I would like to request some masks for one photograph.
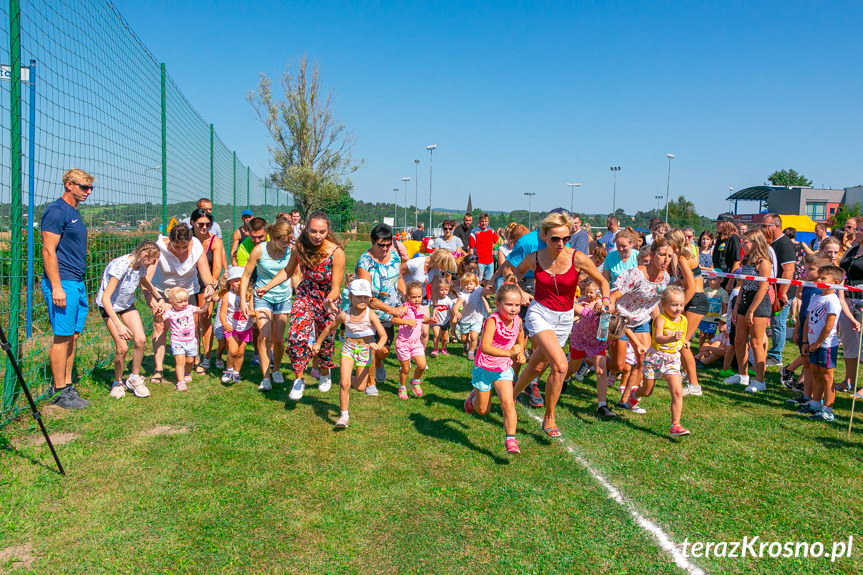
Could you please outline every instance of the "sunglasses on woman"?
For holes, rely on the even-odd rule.
[[[392,242],[391,241],[389,242],[383,242],[385,243],[380,242],[376,242],[375,245],[378,247],[383,249],[388,248],[392,246]]]
[[[571,239],[571,235],[561,236],[551,236],[549,239],[551,243],[561,243],[559,242],[568,243]]]

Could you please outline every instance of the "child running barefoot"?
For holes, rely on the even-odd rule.
[[[185,289],[178,287],[166,289],[164,294],[172,306],[161,313],[170,326],[172,354],[175,358],[177,381],[176,387],[177,391],[187,391],[187,384],[191,383],[195,360],[198,356],[198,344],[196,333],[195,314],[205,313],[206,309],[188,305],[189,295]]]
[[[254,316],[253,295],[251,286],[246,294],[240,294],[240,283],[245,268],[238,266],[234,266],[229,269],[226,284],[227,288],[220,301],[220,319],[227,343],[228,354],[226,368],[221,378],[222,383],[232,382],[236,383],[240,381],[240,372],[244,358],[246,344],[252,341]],[[245,297],[250,303],[248,316],[244,315],[241,309],[240,297]]]
[[[349,285],[350,308],[336,315],[335,320],[326,326],[312,346],[312,350],[315,355],[319,352],[326,337],[341,325],[345,325],[345,340],[342,347],[340,365],[340,383],[339,400],[341,413],[334,426],[340,428],[347,428],[349,424],[349,396],[352,385],[352,373],[356,366],[356,378],[353,382],[360,392],[359,385],[365,387],[368,377],[372,354],[382,348],[386,343],[386,333],[377,315],[370,312],[369,304],[372,298],[371,283],[364,279],[355,279]]]
[[[685,339],[687,328],[687,321],[683,313],[685,305],[685,296],[682,287],[672,285],[667,287],[661,295],[660,306],[663,312],[654,321],[651,347],[647,351],[644,362],[644,386],[639,393],[645,397],[650,396],[653,390],[656,376],[664,377],[668,386],[671,397],[671,423],[670,436],[675,437],[688,435],[691,433],[680,425],[681,421],[683,399],[682,379],[680,371],[680,349],[689,346],[689,342]]]
[[[486,320],[482,329],[481,345],[476,355],[475,366],[472,373],[472,390],[465,401],[464,408],[468,414],[476,412],[480,415],[489,414],[491,403],[491,389],[494,388],[499,398],[503,415],[505,436],[504,441],[506,452],[512,454],[521,453],[515,436],[517,423],[517,417],[513,395],[514,380],[513,363],[524,364],[526,360],[524,353],[524,336],[521,319],[518,314],[521,306],[521,293],[516,285],[502,284],[498,289],[495,299],[497,310]]]
[[[439,280],[438,296],[434,316],[435,321],[432,325],[433,339],[433,349],[430,357],[435,358],[438,354],[445,355],[449,355],[447,348],[449,338],[448,333],[450,326],[453,307],[455,303],[453,299],[448,295],[451,288],[451,282],[446,278],[442,276]]]
[[[407,311],[402,318],[392,317],[392,324],[399,326],[395,341],[395,347],[397,358],[400,363],[400,386],[398,390],[398,398],[404,400],[408,399],[406,384],[412,358],[415,363],[414,373],[410,383],[413,394],[417,397],[421,397],[423,393],[420,378],[426,367],[425,351],[421,339],[423,323],[430,324],[434,322],[433,318],[425,315],[421,305],[423,294],[422,283],[413,280],[406,287],[405,295]]]

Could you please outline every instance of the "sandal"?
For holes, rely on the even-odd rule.
[[[560,429],[556,426],[552,426],[547,428],[543,428],[543,430],[547,436],[553,438],[560,437],[562,434]]]
[[[149,380],[149,384],[158,384],[162,383],[163,379],[163,370],[155,370]]]
[[[199,375],[202,375],[206,373],[206,369],[204,368],[202,364],[199,363],[195,365],[195,373]]]

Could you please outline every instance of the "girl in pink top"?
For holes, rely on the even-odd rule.
[[[423,287],[420,282],[412,281],[407,284],[405,294],[406,313],[400,318],[394,316],[391,321],[394,326],[399,326],[398,332],[395,339],[395,347],[397,358],[400,363],[400,386],[398,390],[398,398],[404,400],[408,399],[406,384],[412,358],[415,364],[414,375],[410,382],[413,394],[417,397],[421,397],[423,393],[420,378],[426,368],[426,362],[423,342],[421,338],[423,323],[430,324],[434,323],[434,319],[426,314],[422,305]]]
[[[516,454],[520,452],[515,436],[517,421],[513,391],[514,372],[512,368],[513,360],[520,364],[525,363],[524,346],[524,335],[519,315],[521,300],[521,292],[516,284],[502,284],[495,295],[497,311],[484,322],[472,377],[473,389],[463,405],[468,415],[476,411],[479,415],[485,415],[489,412],[491,403],[491,390],[493,386],[500,400],[504,421],[505,438],[504,443],[507,453]]]

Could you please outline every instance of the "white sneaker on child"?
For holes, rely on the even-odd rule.
[[[750,385],[745,388],[746,393],[747,392],[753,393],[766,391],[766,385],[764,382],[760,382],[756,380],[752,380]]]
[[[274,371],[272,374],[272,382],[280,384],[284,383],[284,379],[283,374],[279,371]]]
[[[231,370],[225,370],[222,375],[221,378],[221,382],[223,383],[227,383],[231,381],[233,375],[233,371]]]
[[[327,392],[331,389],[332,383],[331,376],[328,372],[327,374],[322,374],[319,380],[318,390],[323,393]]]
[[[263,378],[260,384],[257,389],[258,389],[258,391],[264,392],[272,390],[272,386],[269,378]]]

